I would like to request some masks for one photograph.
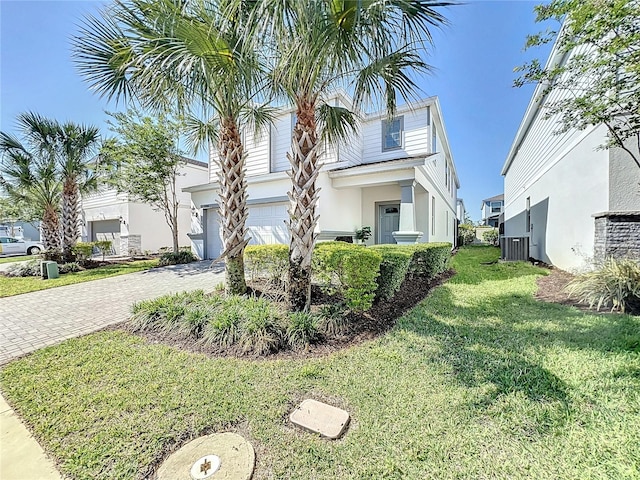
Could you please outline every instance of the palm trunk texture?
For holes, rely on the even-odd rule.
[[[219,157],[220,169],[218,174],[220,186],[220,203],[219,210],[223,228],[223,240],[224,250],[220,257],[225,257],[225,268],[226,294],[245,294],[247,288],[245,279],[243,258],[244,250],[249,241],[246,237],[246,221],[248,214],[246,203],[245,157],[240,135],[236,123],[233,119],[226,118],[221,121],[219,145]]]
[[[60,234],[61,228],[58,214],[55,208],[50,206],[45,209],[41,226],[43,247],[48,251],[60,249]]]
[[[63,242],[62,246],[63,260],[66,262],[72,262],[75,258],[72,248],[76,243],[78,236],[78,205],[79,195],[77,182],[75,178],[69,178],[64,181],[62,200],[62,210]]]
[[[291,235],[289,254],[288,282],[287,289],[288,306],[291,311],[305,311],[309,309],[311,298],[311,261],[316,238],[315,229],[318,222],[316,211],[319,190],[315,185],[319,173],[317,153],[318,143],[315,118],[315,107],[313,103],[308,101],[298,101],[297,120],[293,133],[292,154],[287,155],[292,167],[289,173],[292,183],[292,190],[288,193],[291,205],[289,212],[290,219],[289,227]]]

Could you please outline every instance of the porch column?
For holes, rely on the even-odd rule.
[[[396,232],[392,232],[392,234],[398,244],[402,245],[417,243],[418,239],[422,237],[423,233],[416,231],[416,217],[414,199],[414,189],[416,184],[415,180],[399,181],[401,189],[401,200],[400,209],[399,230]]]

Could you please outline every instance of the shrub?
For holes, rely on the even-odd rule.
[[[327,335],[335,335],[343,333],[348,329],[347,307],[343,304],[329,304],[321,306],[321,307],[318,313],[319,318],[318,327],[319,331]]]
[[[375,245],[368,248],[377,252],[383,257],[380,266],[380,274],[377,280],[378,287],[376,291],[376,298],[382,300],[387,300],[393,297],[400,288],[406,276],[412,257],[413,252],[411,247],[396,245]]]
[[[422,277],[428,279],[433,278],[447,270],[449,260],[451,256],[451,249],[452,245],[449,243],[426,243],[408,246],[412,251],[413,255],[409,267],[409,274],[412,276]]]
[[[62,274],[73,272],[78,272],[83,270],[82,266],[79,263],[75,262],[67,262],[69,263],[64,263],[59,265],[59,273]]]
[[[253,353],[258,355],[262,355],[274,352],[278,350],[282,344],[282,324],[281,315],[274,305],[266,300],[253,297],[248,297],[243,302],[243,314],[244,320],[239,341],[240,346],[245,353]]]
[[[41,274],[40,260],[32,260],[30,261],[17,263],[8,267],[4,274],[5,276],[12,277],[21,277],[40,276]]]
[[[305,347],[316,341],[318,337],[318,320],[316,316],[307,312],[293,312],[288,314],[288,323],[285,332],[285,337],[288,344],[291,348]]]
[[[499,234],[497,229],[492,229],[494,230],[490,230],[483,233],[483,240],[488,243],[497,247],[499,239]]]
[[[164,266],[181,264],[185,264],[193,262],[197,260],[196,258],[190,250],[182,250],[176,253],[172,252],[167,252],[162,254],[159,261],[159,266]]]
[[[93,243],[102,255],[104,261],[105,256],[111,253],[112,251],[112,242],[107,240],[103,240],[94,242]]]
[[[476,229],[474,225],[464,223],[459,225],[459,235],[462,239],[462,245],[466,245],[470,244],[474,242],[476,238]]]
[[[49,261],[54,261],[58,263],[62,263],[63,261],[62,250],[60,249],[50,249],[45,251],[43,255],[43,259]]]
[[[289,252],[289,246],[280,244],[270,244],[268,245],[250,245],[245,248],[244,254],[246,262],[246,266],[249,270],[253,279],[260,277],[265,277],[272,281],[280,282],[285,276],[288,268]]]
[[[588,303],[591,309],[595,306],[598,311],[602,306],[611,307],[611,310],[628,311],[630,307],[635,310],[640,304],[640,267],[636,261],[629,259],[619,259],[609,258],[604,263],[601,268],[578,276],[570,282],[567,288],[569,294],[577,298],[582,302]]]
[[[229,347],[235,344],[240,340],[243,316],[242,307],[242,297],[229,297],[222,302],[220,307],[215,310],[203,330],[203,342],[207,345],[216,345],[223,348]]]
[[[78,261],[83,262],[89,259],[92,255],[93,249],[95,245],[93,242],[77,242],[72,248],[72,252],[76,257]]]
[[[368,310],[372,305],[377,288],[376,279],[379,273],[382,256],[377,252],[362,246],[339,242],[323,242],[318,244],[314,250],[313,269],[319,280],[325,284],[325,288],[336,291],[343,295],[349,308],[358,311]]]
[[[194,305],[202,304],[206,298],[203,290],[197,290],[195,291],[163,296],[157,298],[136,303],[132,307],[132,315],[129,322],[130,326],[133,331],[141,331],[160,330],[166,332],[177,331],[180,323],[183,319],[188,307]]]

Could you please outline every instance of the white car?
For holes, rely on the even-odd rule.
[[[7,236],[0,236],[0,255],[36,255],[44,251],[44,247],[40,242],[25,241],[25,240]]]

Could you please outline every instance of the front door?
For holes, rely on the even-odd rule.
[[[396,241],[391,233],[399,230],[400,208],[400,204],[385,204],[379,206],[379,221],[378,244],[395,244]]]

